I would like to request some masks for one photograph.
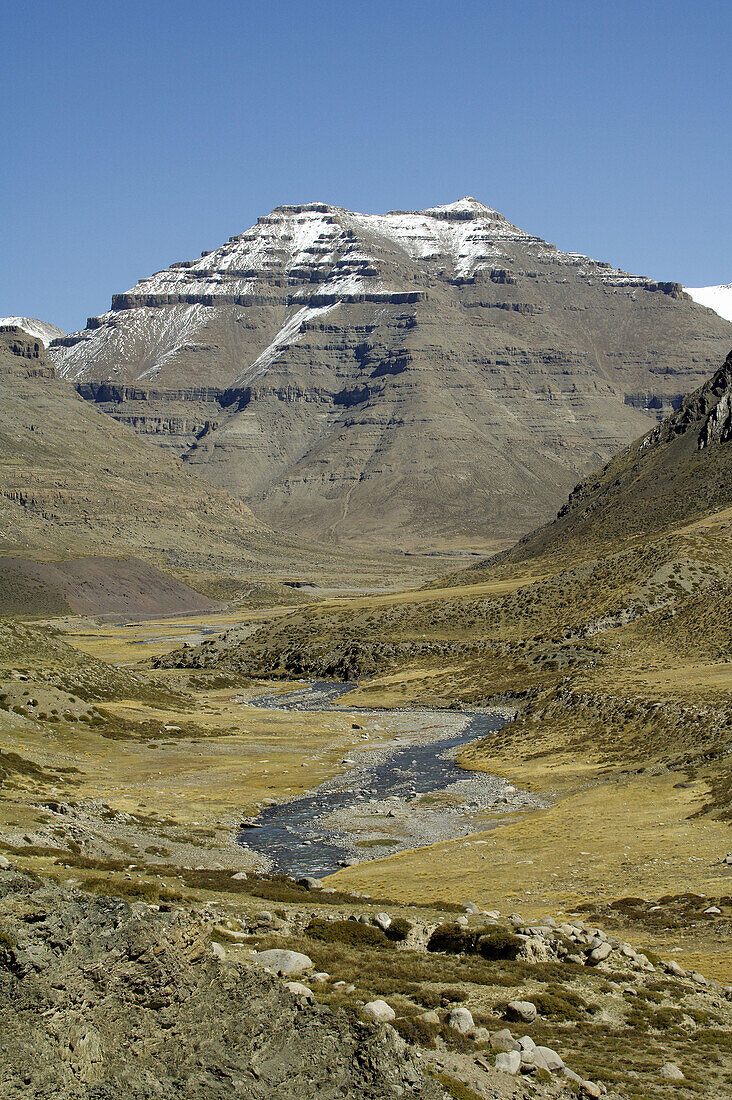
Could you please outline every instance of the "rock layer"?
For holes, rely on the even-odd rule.
[[[89,320],[87,329],[54,342],[50,352],[59,371],[107,413],[183,457],[202,476],[247,500],[264,519],[322,537],[413,543],[417,539],[508,538],[549,517],[577,479],[647,428],[648,416],[661,419],[710,374],[732,338],[731,325],[691,301],[679,285],[633,276],[578,254],[561,252],[472,198],[424,211],[365,216],[325,204],[278,207],[255,226],[198,260],[174,264],[113,298],[110,312]]]

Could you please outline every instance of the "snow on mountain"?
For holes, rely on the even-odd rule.
[[[0,328],[9,327],[19,327],[30,336],[43,342],[44,346],[48,346],[52,340],[66,336],[64,330],[54,325],[35,318],[13,316],[11,317],[0,318]]]
[[[684,287],[685,291],[691,296],[694,301],[713,310],[725,320],[732,321],[732,282],[731,284],[694,288]]]
[[[361,214],[324,203],[280,206],[219,248],[202,254],[199,260],[179,262],[138,282],[131,290],[114,296],[111,310],[90,322],[88,329],[67,339],[63,348],[54,349],[54,361],[61,375],[74,379],[89,378],[97,363],[108,362],[108,377],[117,377],[121,364],[134,359],[140,364],[134,380],[154,379],[169,360],[192,342],[206,320],[206,307],[259,304],[264,294],[271,304],[275,285],[285,286],[287,293],[278,297],[291,308],[281,327],[289,335],[296,316],[298,326],[316,317],[323,306],[366,300],[389,302],[405,290],[405,266],[419,265],[406,276],[409,284],[423,277],[424,265],[447,280],[470,280],[479,272],[510,264],[514,258],[505,249],[523,245],[538,261],[564,264],[582,278],[594,278],[611,287],[644,286],[647,280],[596,262],[580,254],[566,253],[510,223],[503,215],[471,197],[466,197],[453,203],[420,211],[392,211],[384,215]],[[272,363],[271,346],[288,346],[279,334],[236,378],[261,373],[260,355]],[[158,315],[163,306],[175,307],[163,318]],[[125,311],[125,325],[119,326],[119,311]]]

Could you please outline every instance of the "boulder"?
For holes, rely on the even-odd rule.
[[[246,881],[248,877],[246,871],[239,871],[232,876],[232,879],[236,881]]]
[[[520,1046],[519,1042],[513,1038],[511,1032],[507,1027],[492,1034],[490,1038],[490,1044],[493,1049],[498,1052],[507,1052],[519,1050]]]
[[[562,1058],[552,1049],[545,1046],[538,1046],[537,1049],[544,1061],[547,1069],[551,1072],[558,1072],[564,1068],[564,1063]]]
[[[286,982],[286,988],[293,994],[300,997],[303,997],[309,1001],[314,1002],[315,998],[311,989],[299,982],[296,981]]]
[[[300,973],[313,967],[313,962],[307,955],[286,949],[271,949],[255,953],[254,960],[256,964],[267,968],[278,974],[287,975]]]
[[[519,1020],[529,1023],[534,1021],[538,1014],[536,1006],[532,1002],[515,1000],[508,1003],[506,1011],[506,1016],[508,1019]]]
[[[495,1066],[497,1069],[510,1074],[515,1075],[521,1070],[521,1054],[517,1051],[501,1052],[496,1055]]]
[[[680,1068],[676,1064],[669,1062],[663,1064],[660,1071],[661,1076],[669,1080],[684,1080],[684,1075]]]
[[[378,999],[369,1002],[363,1006],[363,1013],[376,1022],[388,1022],[395,1019],[396,1014],[389,1004],[382,999]]]
[[[304,886],[307,890],[311,890],[320,888],[321,884],[320,880],[309,876],[301,876],[296,881],[297,885]]]
[[[384,912],[378,912],[373,918],[373,923],[378,927],[385,931],[391,926],[392,921],[390,916]]]
[[[463,1034],[467,1034],[473,1031],[475,1026],[471,1012],[465,1008],[460,1006],[451,1010],[447,1017],[446,1022],[449,1027]]]
[[[4,856],[0,855],[0,869],[9,869],[11,866],[11,862]]]
[[[610,944],[606,942],[603,942],[592,950],[589,955],[588,960],[591,965],[595,965],[604,960],[611,954],[612,948]]]
[[[462,907],[465,913],[474,915],[480,913],[479,907],[473,902],[467,902],[469,903],[464,903]]]

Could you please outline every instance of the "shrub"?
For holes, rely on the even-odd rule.
[[[355,921],[345,920],[328,921],[318,918],[314,918],[307,927],[306,934],[314,939],[329,943],[340,943],[352,946],[390,946],[390,942],[381,929]]]
[[[420,1017],[409,1017],[395,1020],[392,1025],[406,1041],[433,1050],[436,1046],[436,1039],[439,1032],[439,1025],[424,1020]]]
[[[519,937],[504,929],[496,929],[482,936],[481,935],[477,943],[478,954],[487,959],[516,959],[523,942]]]
[[[412,928],[411,922],[403,918],[395,918],[385,933],[386,937],[393,942],[402,942],[407,938]]]

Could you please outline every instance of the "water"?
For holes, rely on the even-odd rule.
[[[351,853],[351,847],[322,821],[324,817],[342,808],[365,806],[372,800],[395,798],[408,801],[423,794],[445,790],[455,784],[470,787],[469,773],[457,767],[452,757],[456,749],[502,727],[508,720],[505,715],[487,711],[459,716],[468,720],[463,729],[442,738],[371,751],[351,749],[346,759],[347,772],[327,781],[308,794],[287,803],[264,808],[255,821],[260,828],[242,830],[238,839],[252,850],[267,856],[276,869],[291,875],[322,877],[334,872]],[[269,695],[250,700],[252,705],[274,709],[323,711],[342,694],[353,690],[353,685],[317,682],[288,695]],[[446,726],[446,712],[421,710],[408,713],[428,730],[430,726]],[[491,793],[490,802],[500,791],[503,781],[482,774],[473,781]],[[380,721],[386,726],[393,712],[379,712]],[[457,834],[472,831],[463,817]],[[381,848],[371,853],[372,857],[386,855],[388,848]]]

